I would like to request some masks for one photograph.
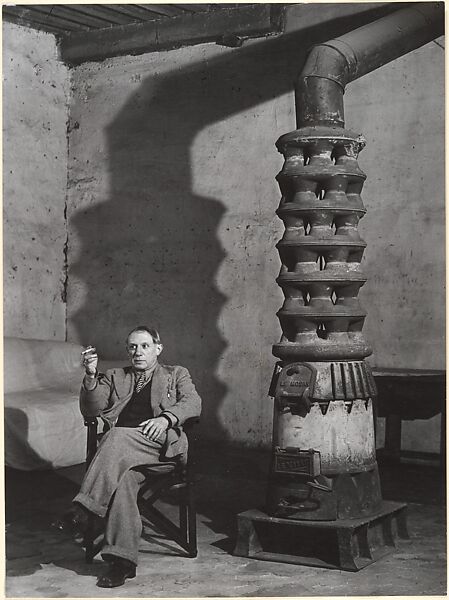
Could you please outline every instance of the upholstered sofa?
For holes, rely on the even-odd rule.
[[[66,342],[11,338],[4,338],[4,416],[5,462],[7,466],[22,470],[31,470],[66,467],[84,462],[86,449],[86,429],[79,408],[78,402],[80,385],[83,375],[80,353],[82,349],[80,345]]]

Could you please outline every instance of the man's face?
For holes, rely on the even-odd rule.
[[[152,367],[156,364],[158,355],[162,352],[162,345],[154,343],[152,336],[146,331],[132,332],[127,341],[127,350],[133,367],[137,370],[145,370]]]

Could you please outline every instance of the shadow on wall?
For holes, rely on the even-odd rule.
[[[165,345],[162,362],[187,365],[205,402],[201,429],[207,437],[225,439],[229,433],[219,419],[219,407],[227,388],[214,374],[226,343],[217,325],[226,297],[216,286],[216,273],[226,256],[216,233],[226,209],[226,200],[197,195],[193,187],[190,153],[193,140],[205,126],[293,90],[293,83],[311,45],[343,33],[370,20],[369,13],[357,18],[340,18],[327,27],[316,27],[304,32],[283,35],[227,52],[224,56],[195,63],[184,69],[148,77],[131,97],[107,129],[108,153],[110,160],[110,196],[108,201],[78,212],[72,219],[70,229],[75,228],[81,242],[79,257],[70,269],[70,276],[82,281],[88,291],[84,304],[70,319],[77,332],[72,336],[84,343],[95,343],[102,357],[115,359],[122,355],[124,337],[135,324],[150,323],[159,328]],[[207,181],[208,159],[204,159],[202,180]],[[274,152],[274,139],[267,139],[267,149]],[[233,281],[228,281],[227,293],[232,294]],[[251,140],[244,140],[250,149]]]

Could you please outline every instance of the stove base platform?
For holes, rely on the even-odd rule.
[[[383,500],[381,508],[376,514],[367,517],[354,519],[342,519],[334,521],[303,521],[272,517],[256,509],[249,510],[238,515],[238,536],[234,555],[262,560],[336,569],[348,571],[358,571],[395,550],[397,538],[408,539],[406,519],[406,504]]]

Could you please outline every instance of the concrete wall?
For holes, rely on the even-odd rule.
[[[64,216],[66,188],[67,160],[66,134],[68,77],[67,68],[58,61],[54,36],[10,24],[5,22],[3,26],[3,141],[5,150],[3,163],[4,271],[4,333],[11,336],[64,340],[66,331],[64,290],[66,229]]]
[[[363,267],[369,279],[359,295],[368,312],[364,331],[374,350],[370,363],[375,366],[414,369],[445,369],[445,215],[444,132],[444,50],[438,43],[445,44],[442,38],[437,44],[433,42],[381,68],[348,86],[345,100],[347,126],[364,133],[368,145],[360,155],[360,166],[368,174],[363,196],[367,214],[361,222],[360,231],[368,244]],[[441,414],[428,419],[403,421],[401,449],[406,450],[438,453],[440,449]],[[382,419],[378,421],[378,445],[382,446]]]
[[[274,178],[283,161],[273,145],[278,136],[295,128],[292,82],[313,39],[302,37],[299,46],[286,35],[286,39],[247,43],[243,48],[231,50],[210,44],[161,53],[111,59],[99,64],[85,64],[73,70],[68,199],[69,254],[68,339],[95,344],[104,358],[124,358],[123,341],[129,329],[138,323],[152,323],[160,328],[165,344],[163,360],[188,366],[205,401],[201,435],[255,446],[268,444],[271,436],[272,401],[266,396],[274,363],[270,346],[279,339],[280,329],[275,313],[282,304],[282,295],[275,281],[280,264],[274,245],[281,235],[282,224],[274,213],[281,198]],[[362,296],[370,315],[365,332],[375,348],[374,365],[437,369],[443,365],[443,214],[442,49],[433,43],[351,85],[347,93],[347,125],[365,134],[369,143],[360,160],[368,176],[364,197],[368,212],[361,231],[369,244],[364,267],[371,279]]]
[[[368,143],[358,159],[367,176],[363,197],[367,213],[360,225],[361,234],[368,244],[363,267],[369,279],[359,296],[369,311],[364,330],[374,349],[371,364],[382,367],[445,369],[445,240],[444,117],[444,49],[433,42],[349,85],[345,94],[347,126],[363,133]]]

